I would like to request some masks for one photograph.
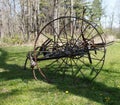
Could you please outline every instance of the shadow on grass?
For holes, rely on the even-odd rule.
[[[120,105],[120,89],[115,87],[109,87],[106,85],[102,83],[94,81],[91,83],[90,84],[89,80],[82,80],[81,78],[77,78],[77,80],[75,84],[72,82],[73,80],[71,76],[70,75],[66,75],[63,81],[62,78],[62,74],[58,73],[52,72],[53,69],[57,69],[56,66],[52,66],[54,67],[47,68],[50,70],[46,71],[43,69],[45,73],[48,77],[48,78],[52,78],[54,80],[51,84],[55,85],[59,90],[63,92],[68,91],[69,91],[70,94],[74,94],[75,95],[84,97],[89,99],[90,100],[103,104],[108,105]],[[8,55],[8,53],[2,49],[0,49],[0,68],[4,69],[6,71],[0,72],[0,79],[5,80],[16,79],[20,78],[29,80],[33,78],[32,72],[31,72],[28,70],[23,70],[23,67],[19,66],[19,64],[17,65],[12,64],[8,64],[6,63]],[[38,93],[39,92],[41,92],[46,89],[44,88],[39,87],[32,90]],[[20,93],[19,92],[15,90],[12,94],[16,94],[16,92]],[[43,80],[42,77],[39,76],[39,79]],[[51,91],[51,89],[49,90],[48,88],[48,91]],[[44,92],[46,92],[45,90]],[[3,95],[2,93],[1,95]]]
[[[24,68],[18,65],[20,64],[16,65],[18,64],[8,64],[6,63],[8,58],[8,53],[2,49],[0,49],[0,67],[1,71],[3,69],[5,70],[2,72],[0,72],[0,79],[4,80],[15,79],[20,79],[18,78],[27,79],[33,79],[32,76],[32,72],[31,74],[30,70],[26,70],[26,71],[22,69]],[[17,54],[15,55],[13,55],[17,57],[19,55]]]

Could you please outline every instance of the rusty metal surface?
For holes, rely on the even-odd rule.
[[[40,73],[46,80],[47,78],[40,68],[38,64],[38,62],[44,61],[47,60],[57,60],[52,62],[51,65],[57,62],[58,66],[58,68],[68,67],[69,66],[72,72],[72,76],[82,75],[80,77],[84,78],[88,78],[92,80],[95,79],[101,70],[104,64],[105,58],[106,48],[105,50],[106,44],[106,43],[104,39],[102,30],[95,24],[91,23],[85,19],[84,18],[80,18],[74,17],[67,16],[63,17],[60,17],[56,19],[53,20],[44,26],[39,33],[35,41],[34,47],[34,51],[29,52],[27,56],[27,58],[25,62],[25,67],[26,69],[27,61],[28,60],[30,60],[31,66],[33,70],[33,74],[36,80],[37,78],[35,75],[34,69],[36,66]],[[42,44],[38,42],[44,37],[47,39],[42,43]],[[59,22],[59,26],[58,27],[54,27],[54,23],[56,22]],[[64,75],[66,74],[64,73],[63,73]]]

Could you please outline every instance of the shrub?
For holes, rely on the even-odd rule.
[[[9,44],[23,44],[24,41],[19,37],[17,35],[13,37],[5,37],[3,38],[3,42]]]

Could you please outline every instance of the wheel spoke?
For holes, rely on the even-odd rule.
[[[102,35],[98,28],[100,28],[95,24],[93,24],[88,21],[84,19],[83,20],[84,15],[84,11],[82,16],[82,18],[68,17],[70,16],[62,17],[61,17],[50,22],[41,29],[40,34],[41,35],[38,35],[34,45],[37,50],[33,51],[39,55],[35,57],[43,58],[42,57],[46,60],[48,59],[50,60],[54,58],[56,60],[52,61],[49,65],[46,65],[46,66],[51,68],[53,66],[57,67],[56,73],[58,71],[62,72],[63,76],[71,74],[74,77],[79,76],[85,78],[90,78],[91,80],[95,78],[101,70],[103,66],[105,58],[105,52],[106,52],[104,43],[105,43],[102,37]],[[51,39],[51,43],[47,43],[45,50],[41,50],[39,46],[38,48],[39,43],[42,43],[42,39],[45,39],[43,38],[44,36],[47,41],[47,39]],[[59,24],[56,28],[54,25],[55,22],[59,22]],[[45,53],[49,54],[46,56],[43,54]],[[41,61],[39,64],[43,65],[42,64]],[[42,46],[44,44],[41,44],[41,45]]]

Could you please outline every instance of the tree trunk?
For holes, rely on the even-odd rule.
[[[27,21],[26,27],[27,35],[27,39],[28,43],[30,40],[29,27],[29,0],[27,0],[27,17],[26,15]]]
[[[54,0],[54,19],[57,19],[59,16],[59,5],[58,0]],[[59,20],[55,21],[54,22],[54,28],[55,32],[54,35],[54,39],[56,42],[59,32]]]
[[[114,12],[113,12],[110,17],[110,29],[112,32],[113,28],[114,18]]]
[[[1,9],[0,11],[0,38],[2,41],[3,37],[4,34],[3,33],[3,25],[1,24],[3,24],[2,11]]]

